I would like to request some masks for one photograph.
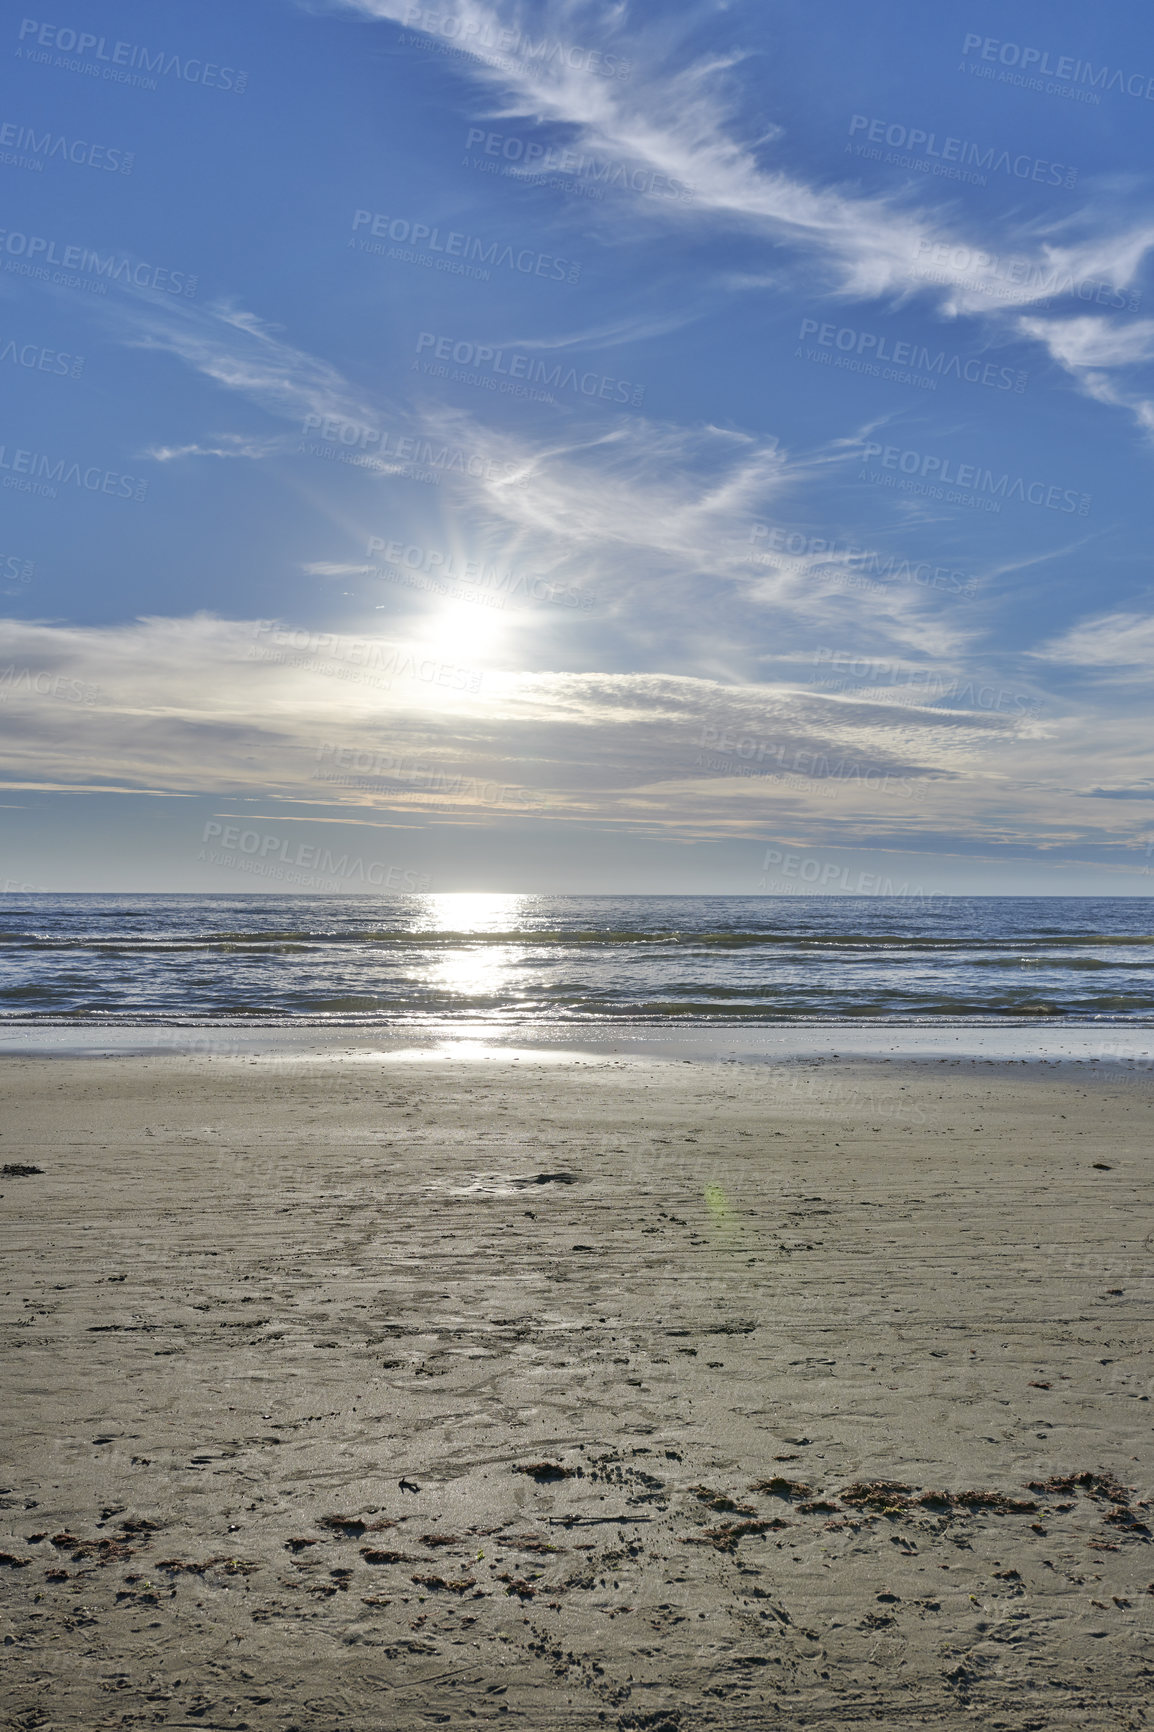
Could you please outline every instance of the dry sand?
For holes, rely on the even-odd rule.
[[[856,1065],[285,1063],[169,1057],[5,1060],[2,1162],[43,1169],[0,1179],[4,1242],[3,1710],[12,1728],[215,1727],[341,1732],[447,1725],[634,1728],[1141,1727],[1150,1690],[1154,1589],[1151,1493],[1151,1086],[1023,1065]]]

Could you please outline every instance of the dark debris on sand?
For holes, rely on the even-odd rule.
[[[558,1481],[573,1477],[584,1477],[583,1469],[566,1467],[562,1464],[544,1460],[526,1464],[514,1466],[513,1471],[530,1477],[538,1483]]]

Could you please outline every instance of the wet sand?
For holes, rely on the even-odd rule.
[[[0,1525],[4,1723],[15,1728],[220,1727],[335,1732],[474,1725],[692,1732],[697,1727],[1140,1727],[1154,1672],[1154,1477],[1151,1473],[1154,1084],[1081,1068],[937,1061],[737,1065],[613,1061],[460,1063],[167,1056],[3,1060],[2,1164],[1,1201],[5,1365]]]

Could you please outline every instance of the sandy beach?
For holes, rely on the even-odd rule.
[[[14,1728],[216,1727],[339,1732],[465,1724],[674,1732],[730,1727],[1136,1728],[1147,1724],[1154,1629],[1151,1080],[1062,1067],[945,1060],[757,1065],[639,1061],[440,1063],[163,1056],[3,1059],[4,1433],[0,1522],[5,1724]]]

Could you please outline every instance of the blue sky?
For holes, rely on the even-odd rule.
[[[945,893],[1149,894],[1154,866],[1149,669],[1154,643],[1147,504],[1154,432],[1154,218],[1150,214],[1154,47],[1126,15],[1053,4],[943,8],[772,5],[417,7],[377,0],[209,3],[11,14],[0,36],[0,380],[0,731],[4,774],[0,882],[11,888],[276,890],[327,850],[436,889],[758,892],[773,849]],[[364,889],[354,869],[293,887]]]

